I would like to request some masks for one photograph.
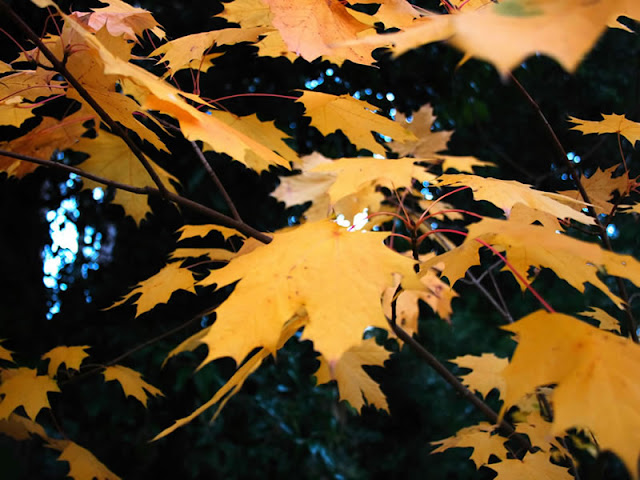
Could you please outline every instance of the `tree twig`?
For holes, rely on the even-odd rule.
[[[157,189],[150,187],[137,187],[115,181],[86,172],[76,167],[70,166],[64,164],[12,152],[0,149],[0,155],[25,161],[66,171],[91,180],[126,191],[136,194],[157,196],[165,198],[184,207],[197,212],[222,225],[233,228],[246,235],[266,244],[270,243],[272,238],[268,235],[255,229],[244,222],[227,216],[210,208],[181,196],[168,191],[164,194]]]
[[[396,323],[396,306],[397,294],[391,305],[391,317],[388,321],[389,325],[398,338],[410,346],[419,357],[421,358],[431,367],[450,385],[461,395],[474,406],[491,422],[498,425],[503,434],[510,438],[515,438],[527,451],[532,448],[530,442],[524,437],[516,433],[514,427],[504,419],[500,419],[497,413],[464,385],[460,381],[457,377],[450,372],[437,358]]]
[[[581,181],[579,176],[572,162],[568,158],[565,150],[543,112],[538,104],[514,75],[510,73],[510,78],[514,84],[535,110],[543,124],[561,161],[565,166],[573,179],[580,194],[583,199],[588,205],[587,207],[589,215],[593,218],[600,233],[599,234],[603,246],[606,250],[613,251],[611,243],[605,227],[599,219],[597,213],[592,205],[589,195]],[[637,323],[629,305],[629,296],[625,285],[621,277],[615,277],[620,296],[624,302],[624,309],[627,319],[626,326],[629,335],[635,343],[639,343],[637,332]]]
[[[242,221],[234,203],[216,173],[208,162],[201,149],[200,149],[195,141],[190,141],[191,144],[198,157],[205,169],[223,197],[233,216],[237,221]]]
[[[185,322],[159,335],[139,344],[120,355],[100,365],[94,366],[92,369],[71,377],[60,384],[63,385],[85,378],[101,371],[107,367],[115,364],[135,353],[164,339],[186,328],[199,319],[213,311],[211,307],[200,312]]]
[[[0,0],[0,8],[24,33],[28,38],[36,44],[39,50],[51,63],[56,71],[65,77],[65,78],[78,93],[93,109],[104,123],[108,125],[112,132],[121,138],[147,171],[163,197],[167,197],[168,191],[140,148],[133,142],[123,127],[113,120],[110,116],[75,77],[67,68],[65,64],[55,56],[51,50],[44,44],[40,38],[19,15],[15,13],[11,7],[4,2],[4,0]]]

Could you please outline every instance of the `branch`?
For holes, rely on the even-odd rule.
[[[532,447],[529,441],[521,435],[516,433],[514,427],[504,419],[500,419],[497,413],[489,406],[464,385],[460,381],[457,377],[450,372],[437,358],[396,323],[396,297],[391,305],[392,313],[391,319],[388,320],[390,326],[398,338],[410,346],[415,352],[421,358],[431,367],[450,385],[469,402],[473,405],[491,422],[498,425],[503,434],[510,438],[515,438],[525,450],[530,450]]]
[[[144,167],[157,186],[162,196],[168,197],[169,193],[159,177],[155,171],[147,160],[142,151],[130,138],[124,129],[116,122],[109,115],[93,98],[80,82],[71,73],[66,67],[66,65],[55,56],[41,40],[39,36],[23,21],[21,17],[14,12],[12,8],[5,3],[4,0],[0,0],[0,8],[25,34],[30,40],[34,42],[42,53],[51,63],[57,72],[64,76],[65,78],[78,93],[93,109],[98,114],[102,121],[108,125],[112,132],[121,138],[127,145]]]
[[[189,326],[197,320],[212,312],[213,308],[208,308],[200,312],[185,322],[161,334],[133,347],[124,353],[108,361],[103,364],[97,365],[94,364],[94,368],[77,375],[72,376],[67,381],[60,383],[63,385],[73,382],[92,375],[103,370],[108,366],[116,364],[127,357],[172,335],[184,329]]]
[[[510,78],[522,94],[533,107],[544,125],[547,132],[550,136],[555,149],[561,161],[566,167],[574,181],[582,198],[588,205],[587,209],[590,216],[593,217],[600,233],[599,234],[603,246],[606,250],[613,251],[611,243],[605,227],[599,219],[588,194],[582,183],[573,163],[568,158],[565,150],[541,109],[540,107],[514,75],[510,73]],[[614,277],[616,281],[621,297],[625,303],[624,310],[627,317],[627,326],[628,333],[635,343],[639,343],[637,332],[637,323],[632,313],[629,303],[629,296],[625,285],[621,277]]]
[[[201,150],[195,141],[190,141],[193,148],[208,174],[219,190],[231,212],[234,218],[238,221],[242,221],[242,220],[236,208],[234,203],[217,175],[208,162],[206,158]]]
[[[270,243],[272,238],[268,235],[255,229],[244,222],[227,216],[203,205],[176,194],[167,191],[163,194],[160,190],[150,187],[137,187],[115,181],[86,172],[76,167],[70,166],[64,164],[25,155],[0,149],[0,155],[41,165],[59,169],[97,182],[105,185],[113,187],[136,194],[158,196],[169,200],[184,207],[197,212],[205,216],[222,225],[233,228],[246,235],[266,244]]]

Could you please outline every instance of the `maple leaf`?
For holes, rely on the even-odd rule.
[[[488,464],[489,458],[493,455],[502,460],[506,460],[508,451],[504,445],[505,438],[493,433],[496,427],[486,422],[482,422],[474,426],[462,428],[453,436],[442,440],[431,442],[431,445],[439,445],[431,454],[442,452],[450,448],[473,448],[473,452],[470,458],[475,464],[477,468]],[[493,463],[489,468],[493,468]]]
[[[640,347],[627,339],[602,330],[563,314],[538,311],[504,328],[517,334],[518,344],[510,364],[505,368],[503,375],[507,385],[505,399],[501,414],[518,399],[542,385],[557,384],[552,399],[554,414],[551,435],[558,435],[570,428],[587,428],[594,434],[601,449],[610,450],[619,456],[633,476],[637,478],[637,463],[640,450],[640,417],[636,408],[640,398]],[[546,354],[540,355],[542,349]]]
[[[341,401],[345,400],[360,413],[366,401],[368,404],[388,412],[388,406],[385,396],[378,385],[363,369],[363,365],[373,365],[382,366],[391,354],[381,346],[377,344],[374,338],[369,338],[347,350],[335,364],[331,365],[321,355],[319,368],[315,374],[318,385],[327,383],[333,380],[337,381]]]
[[[30,439],[34,435],[36,435],[43,439],[47,439],[48,437],[44,429],[41,425],[30,419],[18,414],[11,413],[8,418],[0,420],[0,432],[16,440],[21,441]]]
[[[60,391],[56,382],[48,376],[44,375],[38,375],[37,370],[24,367],[20,367],[15,369],[5,369],[1,371],[2,377],[2,382],[0,385],[0,395],[4,396],[0,404],[0,419],[7,419],[12,412],[22,406],[30,419],[35,420],[39,412],[44,408],[51,408],[47,396],[48,392],[58,392]]]
[[[550,454],[541,451],[534,453],[527,453],[522,460],[516,459],[505,459],[498,463],[487,465],[499,474],[495,478],[498,480],[536,480],[543,478],[550,480],[570,480],[574,478],[569,472],[567,468],[556,465],[550,462]]]
[[[95,138],[81,138],[72,148],[77,151],[88,153],[90,157],[79,165],[80,169],[121,183],[139,187],[155,187],[155,184],[147,171],[135,155],[121,138],[105,131],[100,130]],[[117,189],[112,201],[123,206],[127,214],[132,216],[138,225],[152,209],[148,206],[148,197]],[[171,182],[178,180],[160,167],[148,160],[168,190],[177,193]],[[83,189],[91,189],[101,184],[85,178],[83,182]]]
[[[56,440],[51,446],[61,451],[58,461],[69,462],[69,473],[66,475],[76,480],[120,480],[120,477],[113,473],[88,450],[69,440]]]
[[[147,408],[147,403],[148,395],[157,396],[164,396],[160,390],[146,382],[142,379],[142,375],[138,372],[122,365],[107,366],[103,373],[106,382],[115,380],[120,384],[126,396],[132,396],[138,400]]]
[[[310,61],[322,56],[331,55],[332,60],[342,63],[339,59],[347,59],[360,64],[372,64],[374,60],[371,54],[371,48],[366,46],[348,47],[335,47],[334,44],[357,38],[362,32],[371,29],[370,25],[361,22],[340,1],[312,0],[298,0],[294,2],[287,0],[264,0],[271,13],[271,22],[279,31],[289,50]]]
[[[476,238],[507,251],[507,257],[512,266],[524,277],[530,266],[549,268],[579,291],[584,293],[584,283],[589,282],[604,293],[621,309],[623,304],[622,300],[610,290],[597,276],[600,267],[610,275],[627,278],[635,284],[640,286],[640,262],[631,256],[618,254],[604,249],[593,243],[584,242],[537,225],[523,225],[515,222],[487,218],[469,226],[469,232],[462,245],[433,259],[426,261],[422,266],[429,267],[436,262],[443,262],[445,266],[443,273],[452,284],[462,277],[470,266],[480,263],[477,252],[482,245]],[[535,243],[530,242],[535,237]]]
[[[514,426],[518,433],[526,434],[532,445],[545,452],[551,452],[556,451],[569,458],[571,456],[568,450],[552,435],[551,430],[552,424],[541,416],[539,410],[535,410],[526,413],[526,419],[522,421],[517,421]],[[532,395],[532,398],[537,397]]]
[[[204,224],[202,225],[185,225],[178,230],[180,236],[178,242],[189,238],[200,237],[205,238],[210,232],[217,232],[221,233],[225,240],[226,240],[234,236],[245,238],[246,236],[242,233],[232,228],[213,224]]]
[[[178,290],[185,290],[195,294],[195,281],[191,272],[186,268],[181,268],[181,262],[175,262],[171,263],[167,263],[159,272],[140,283],[120,300],[109,307],[112,308],[121,305],[136,295],[141,294],[134,302],[137,308],[136,317],[152,309],[156,306],[163,303],[167,303],[174,292]]]
[[[584,134],[594,134],[617,133],[623,136],[633,145],[640,139],[640,123],[631,121],[626,119],[625,115],[611,114],[612,115],[602,114],[603,120],[595,121],[582,120],[571,116],[568,120],[577,125],[570,129],[580,131]]]
[[[595,319],[599,322],[599,328],[621,334],[620,325],[619,321],[615,318],[602,309],[597,307],[590,307],[590,310],[578,313],[578,315],[587,317]]]
[[[342,214],[350,220],[356,214],[366,209],[377,211],[385,197],[376,190],[378,186],[394,189],[411,186],[414,180],[421,182],[431,181],[436,177],[417,164],[425,160],[420,158],[384,159],[369,157],[344,158],[332,160],[316,153],[302,159],[302,173],[295,176],[282,177],[280,185],[272,194],[276,199],[284,201],[287,206],[313,201],[314,205],[305,213],[305,217],[311,221],[327,218],[332,209],[336,215]]]
[[[87,129],[81,124],[94,118],[78,112],[60,120],[45,116],[38,126],[26,134],[8,142],[0,142],[0,149],[47,160],[57,151],[63,151],[74,145]],[[39,165],[32,163],[0,156],[0,171],[5,171],[10,176],[22,177],[34,171]]]
[[[401,124],[415,135],[416,140],[407,140],[403,142],[394,141],[389,144],[389,148],[401,156],[427,157],[446,149],[453,131],[442,131],[432,132],[431,128],[437,118],[433,114],[432,105],[426,104],[411,115],[412,119],[411,123],[408,123],[407,117],[400,113],[396,115],[395,121]]]
[[[238,24],[245,28],[271,26],[271,11],[268,5],[262,0],[235,0],[232,2],[224,3],[222,12],[216,15],[223,18],[230,22]]]
[[[227,266],[211,272],[200,284],[224,286],[239,281],[229,298],[217,310],[217,320],[198,341],[208,345],[209,351],[202,365],[221,357],[229,356],[239,364],[255,347],[262,347],[275,353],[282,326],[303,307],[310,317],[302,336],[313,341],[315,349],[330,362],[335,362],[352,346],[360,344],[364,330],[370,326],[389,328],[379,301],[385,288],[393,283],[392,273],[400,273],[407,288],[422,288],[412,268],[413,261],[390,250],[381,242],[389,234],[376,232],[350,232],[328,220],[317,222],[310,222],[296,228],[275,233],[271,244],[258,246],[248,252],[233,259]],[[242,328],[248,335],[236,335],[237,328]]]
[[[585,207],[584,202],[577,200],[573,201],[562,195],[533,189],[531,186],[515,181],[510,181],[463,174],[445,174],[432,181],[432,185],[440,187],[445,186],[457,187],[462,186],[470,186],[476,200],[486,200],[501,208],[508,215],[515,204],[521,203],[531,208],[550,213],[561,219],[570,218],[585,224],[594,224],[594,219],[578,210]],[[577,210],[567,205],[568,202],[576,206]]]
[[[457,357],[449,361],[463,368],[471,369],[473,371],[463,375],[459,375],[463,384],[473,390],[477,391],[486,397],[494,388],[498,389],[500,397],[504,396],[505,384],[502,376],[502,372],[508,363],[507,359],[497,357],[493,354],[485,354],[480,356],[468,355]]]
[[[223,111],[211,110],[209,114],[220,121],[239,132],[253,139],[277,153],[283,158],[289,162],[295,163],[299,161],[298,155],[284,140],[290,138],[284,132],[276,127],[273,121],[262,121],[254,114],[240,117]],[[254,168],[250,163],[246,163],[249,167],[258,170],[260,169],[259,165]]]
[[[267,30],[263,28],[244,29],[231,28],[199,33],[184,36],[168,42],[155,49],[149,56],[163,56],[157,63],[167,63],[167,76],[173,76],[177,71],[188,68],[200,71],[206,71],[211,65],[206,65],[203,59],[206,53],[212,46],[248,42],[254,42]],[[219,52],[216,56],[223,55]]]
[[[583,187],[587,193],[591,202],[594,207],[597,214],[609,214],[613,211],[614,204],[610,202],[615,193],[622,195],[626,194],[629,184],[629,177],[627,172],[614,178],[612,176],[620,165],[615,165],[605,170],[597,169],[591,176],[582,178],[581,181]],[[582,200],[581,193],[577,190],[570,190],[558,192],[575,200]]]
[[[373,131],[392,138],[399,142],[411,140],[417,140],[414,134],[403,126],[390,119],[374,113],[378,109],[375,106],[347,95],[336,96],[318,92],[304,91],[301,97],[295,100],[305,105],[305,116],[311,117],[311,126],[315,127],[325,136],[340,130],[344,133],[351,143],[360,149],[365,149],[381,155],[385,153],[383,146],[377,142],[372,134]]]
[[[187,99],[199,105],[209,105],[196,95],[182,92],[143,68],[128,62],[105,45],[100,36],[87,31],[74,17],[66,15],[58,9],[58,12],[65,21],[65,28],[69,28],[74,33],[85,48],[77,54],[78,59],[91,58],[98,61],[104,74],[118,77],[122,89],[126,94],[131,95],[146,109],[158,111],[176,118],[185,137],[190,140],[201,140],[220,153],[225,153],[237,160],[249,165],[258,170],[263,170],[272,165],[288,166],[285,160],[268,148],[195,107],[185,101]]]
[[[141,36],[145,30],[150,30],[159,38],[163,39],[165,35],[162,28],[153,17],[149,11],[138,7],[134,7],[120,0],[102,0],[109,6],[100,8],[93,8],[91,13],[84,14],[79,15],[81,21],[95,32],[105,27],[110,34],[115,37],[123,36],[127,40],[137,41],[137,37]]]
[[[452,313],[451,301],[458,295],[451,288],[441,280],[433,268],[421,275],[421,281],[424,286],[424,290],[402,290],[396,299],[396,322],[410,334],[418,334],[419,300],[423,301],[444,320],[449,321]],[[385,314],[390,319],[392,315],[391,305],[400,280],[396,275],[394,286],[387,288],[384,293],[382,301]]]
[[[89,356],[85,351],[89,346],[86,345],[82,346],[59,346],[54,348],[42,356],[43,361],[49,359],[48,375],[53,378],[57,375],[58,368],[63,364],[69,369],[79,370],[82,362],[85,358]]]

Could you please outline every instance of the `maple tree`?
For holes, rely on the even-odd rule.
[[[65,11],[52,0],[32,0],[31,9],[46,9],[49,27],[44,34],[0,0],[0,12],[20,29],[25,40],[9,62],[0,62],[0,122],[9,134],[0,144],[0,173],[22,180],[42,166],[81,176],[84,190],[100,185],[114,188],[112,199],[139,227],[153,210],[149,200],[158,198],[199,216],[201,223],[181,226],[177,246],[159,271],[138,283],[108,308],[134,305],[136,318],[170,301],[178,290],[197,295],[214,290],[218,294],[195,319],[215,315],[215,321],[185,338],[166,355],[165,364],[205,344],[207,353],[197,369],[229,356],[237,368],[208,401],[153,435],[158,442],[214,406],[214,420],[267,358],[275,358],[288,341],[311,341],[319,366],[313,374],[318,385],[336,381],[339,397],[359,412],[367,405],[389,411],[388,400],[365,366],[383,367],[391,354],[376,338],[389,338],[411,349],[489,420],[463,428],[446,440],[433,439],[436,453],[456,447],[473,448],[471,461],[503,478],[571,478],[579,473],[580,454],[609,451],[618,457],[632,478],[639,478],[638,336],[629,287],[640,287],[640,262],[630,255],[614,251],[606,228],[617,217],[638,214],[637,187],[621,138],[636,146],[640,125],[621,114],[603,114],[601,121],[568,117],[566,129],[617,136],[620,160],[582,178],[539,106],[511,71],[532,54],[546,54],[572,73],[608,27],[628,29],[620,18],[640,19],[640,8],[635,1],[448,0],[439,14],[402,0],[349,2],[314,0],[233,0],[217,15],[227,26],[170,40],[151,12],[117,0],[87,11]],[[511,81],[534,110],[574,183],[572,190],[545,191],[525,183],[490,176],[495,164],[478,157],[445,152],[452,132],[431,130],[436,120],[430,105],[421,105],[409,123],[404,115],[388,118],[373,104],[350,95],[294,90],[282,96],[324,138],[341,131],[355,155],[330,158],[317,152],[305,156],[293,148],[286,131],[254,114],[236,115],[202,92],[201,77],[214,69],[230,45],[252,43],[260,56],[312,62],[321,58],[339,66],[349,62],[371,68],[381,47],[396,57],[422,45],[443,40],[462,51],[464,63],[473,57],[491,63],[505,81]],[[66,385],[98,374],[144,405],[164,393],[126,363],[133,352],[167,337],[163,334],[106,363],[94,364],[90,345],[61,344],[29,362],[17,361],[5,346],[0,346],[0,431],[19,442],[34,437],[59,454],[73,478],[119,478],[89,450],[41,419],[53,401],[64,402]],[[450,321],[458,282],[467,278],[491,299],[517,343],[511,360],[491,354],[458,356],[449,362],[472,371],[458,378],[419,341],[420,299],[444,321]],[[301,212],[295,224],[269,233],[244,220],[204,153],[256,172],[281,176],[270,196]],[[539,309],[516,319],[484,289],[470,269],[490,257],[516,281],[522,293],[537,300]],[[218,209],[190,198],[184,182],[161,158],[178,138],[188,145],[225,203]],[[536,278],[546,268],[583,295],[588,284],[608,297],[611,314],[594,304],[589,311],[558,313],[540,291]],[[494,205],[490,213],[464,205],[463,194]],[[496,412],[486,397],[496,388],[503,405]],[[176,78],[187,69],[193,89],[180,88]]]

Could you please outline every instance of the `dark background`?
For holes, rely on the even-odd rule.
[[[89,450],[122,478],[307,478],[311,479],[428,478],[438,479],[493,478],[492,470],[475,470],[466,449],[431,455],[429,444],[483,418],[407,348],[392,358],[385,367],[369,369],[388,397],[391,415],[366,407],[360,416],[338,401],[335,386],[314,387],[313,372],[317,367],[311,344],[290,342],[274,361],[270,360],[250,378],[213,425],[206,414],[159,442],[147,443],[154,435],[210,398],[234,371],[233,362],[222,359],[194,374],[205,348],[174,358],[161,370],[164,357],[177,343],[202,327],[195,321],[181,331],[121,361],[144,374],[145,379],[162,390],[166,397],[150,399],[147,411],[133,398],[124,398],[119,384],[103,382],[100,374],[65,383],[62,394],[51,394],[53,416],[43,411],[38,419],[55,433],[53,417],[67,436]],[[91,345],[89,363],[107,362],[141,343],[182,324],[223,297],[206,290],[195,296],[178,291],[169,305],[162,305],[135,320],[132,306],[104,310],[133,286],[159,270],[174,247],[178,227],[207,220],[152,198],[153,213],[138,227],[117,205],[93,200],[90,191],[81,192],[79,180],[66,188],[67,175],[42,168],[20,181],[0,175],[0,334],[21,365],[36,366],[42,354],[57,345]],[[340,68],[327,62],[260,58],[246,45],[232,47],[202,79],[203,96],[214,98],[251,91],[289,95],[331,67],[336,73],[315,90],[339,95],[371,89],[372,95],[361,97],[388,113],[391,108],[408,115],[427,102],[433,104],[441,129],[455,129],[449,152],[492,161],[500,167],[482,172],[501,178],[518,180],[548,190],[573,188],[536,113],[512,84],[503,82],[491,65],[472,60],[457,68],[462,55],[442,43],[423,47],[394,60],[381,51],[378,69],[347,63]],[[626,113],[628,118],[640,121],[640,39],[634,34],[611,29],[572,76],[546,57],[533,57],[513,72],[543,110],[566,150],[582,156],[578,169],[586,174],[620,162],[615,136],[596,137],[569,131],[568,115],[595,120],[602,113]],[[441,360],[490,351],[506,356],[514,345],[498,328],[504,321],[472,286],[460,281],[450,326],[424,307],[420,323],[420,341]],[[72,195],[79,203],[78,231],[89,225],[104,236],[96,269],[83,278],[81,256],[60,273],[67,290],[54,292],[42,284],[42,249],[51,242],[46,214]],[[207,154],[244,219],[253,226],[270,232],[299,217],[302,208],[286,209],[269,195],[279,181],[274,173],[255,174],[238,163]],[[258,113],[262,120],[272,119],[292,137],[292,144],[302,155],[316,151],[335,158],[359,153],[338,133],[324,138],[301,117],[302,108],[289,101],[270,98],[246,97],[225,101],[224,106],[236,114]],[[3,436],[0,440],[0,470],[3,478],[64,478],[68,467],[38,440],[18,443]],[[227,208],[185,142],[176,139],[169,144],[172,155],[155,154],[153,158],[181,180],[184,195],[224,212]],[[224,22],[210,17],[222,9],[216,1],[181,5],[174,1],[144,2],[172,38],[220,27]],[[603,295],[588,288],[585,296],[544,270],[534,285],[558,311],[578,312],[593,304],[617,314]],[[495,274],[515,318],[539,308],[529,295],[522,295],[510,274]],[[612,239],[617,252],[638,254],[637,216],[629,215],[615,218],[618,236]],[[583,457],[583,478],[625,478],[616,460],[605,455],[596,460]],[[37,32],[43,29],[44,13],[26,1],[12,4]],[[1,60],[11,61],[17,48],[2,34],[0,41]],[[626,140],[624,148],[632,175],[638,174],[638,157]],[[15,27],[0,19],[0,27],[28,47]],[[45,318],[55,295],[62,308],[50,321]],[[0,141],[15,137],[19,130],[0,127]],[[190,90],[190,76],[181,74],[175,78],[185,90]],[[72,8],[82,11],[98,3],[75,1]],[[487,206],[465,199],[468,208],[487,212]],[[422,6],[438,11],[437,2],[418,2]],[[497,409],[497,394],[493,391],[488,400]],[[395,94],[392,103],[383,97],[388,92]],[[390,349],[399,350],[394,341],[386,341]],[[148,42],[137,51],[151,52]],[[59,2],[68,12],[70,2]]]

